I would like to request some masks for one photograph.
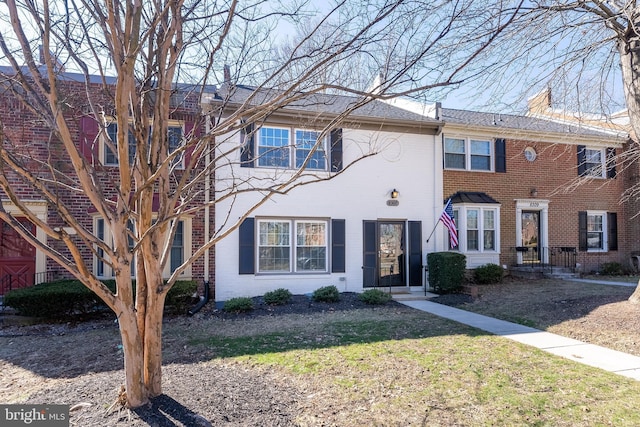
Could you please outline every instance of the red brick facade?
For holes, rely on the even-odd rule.
[[[577,159],[578,145],[546,143],[506,139],[506,173],[472,171],[444,170],[444,192],[445,198],[459,191],[471,191],[484,192],[500,203],[500,260],[502,264],[512,265],[516,263],[515,247],[520,245],[516,240],[516,200],[540,200],[548,202],[548,247],[579,247],[579,232],[578,217],[580,211],[602,211],[618,213],[618,250],[603,252],[577,251],[577,261],[582,267],[582,271],[598,270],[604,262],[620,262],[627,266],[629,250],[638,245],[638,237],[631,241],[627,237],[632,230],[627,225],[627,206],[620,204],[620,199],[625,187],[625,181],[618,165],[616,178],[596,178],[576,186],[578,176]],[[528,161],[523,153],[528,146],[536,149],[537,155],[534,161]]]
[[[62,172],[67,172],[72,184],[74,180],[73,169],[63,148],[44,122],[37,117],[8,91],[0,94],[0,119],[5,137],[5,144],[13,145],[12,151],[23,153],[34,159],[30,161],[30,171],[43,179],[51,177],[50,166]],[[96,156],[98,148],[83,146],[82,118],[88,113],[87,100],[87,89],[84,84],[78,81],[62,81],[60,95],[64,98],[67,108],[65,115],[72,134],[77,138],[76,142],[82,153],[89,159],[92,153]],[[197,123],[199,127],[195,132],[204,133],[203,122],[199,116],[199,100],[195,93],[181,98],[181,102],[172,113],[171,119],[182,122],[186,133]],[[58,187],[67,206],[82,225],[92,232],[94,227],[92,209],[89,200],[82,195],[62,187]],[[106,198],[114,198],[117,186],[117,167],[103,166],[92,159],[99,180],[103,183]],[[204,226],[205,222],[204,211],[198,210],[191,218],[191,253],[202,247],[205,241]],[[209,279],[213,287],[214,254],[212,249],[209,256],[210,278],[204,277],[204,261],[202,257],[194,262],[191,269],[192,278],[201,282]],[[110,97],[105,94],[102,86],[97,84],[89,87],[93,102],[105,109],[105,114],[109,114]],[[45,268],[50,277],[67,277],[70,275],[52,259],[47,258]],[[44,200],[27,185],[19,184],[17,193],[22,200]],[[50,225],[65,227],[57,212],[55,206],[47,206],[47,221]],[[69,254],[64,245],[49,238],[46,243],[64,254]],[[204,202],[204,183],[200,183],[195,203],[201,206]],[[93,254],[86,245],[79,244],[86,259],[93,259]],[[212,207],[210,218],[215,218]],[[3,197],[4,203],[7,204],[7,198]]]

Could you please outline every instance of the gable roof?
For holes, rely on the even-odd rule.
[[[628,137],[627,133],[607,131],[603,129],[595,129],[590,126],[582,126],[578,123],[563,123],[536,117],[494,113],[488,113],[454,109],[441,108],[440,117],[446,124],[461,125],[466,127],[490,131],[499,136],[505,135],[521,137],[526,140],[526,134],[555,134],[564,139],[573,137],[578,138],[597,139],[610,141],[615,140],[620,143],[625,142]]]
[[[210,102],[214,105],[218,104],[224,108],[248,108],[268,104],[273,104],[271,109],[275,111],[270,115],[283,114],[292,116],[311,117],[322,120],[330,120],[350,111],[346,120],[350,122],[367,123],[382,125],[397,125],[417,128],[439,130],[442,125],[442,121],[401,108],[379,100],[347,95],[319,93],[288,93],[275,89],[259,89],[243,85],[231,86],[223,85]]]

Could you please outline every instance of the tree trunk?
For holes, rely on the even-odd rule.
[[[148,295],[148,301],[145,319],[144,350],[144,380],[149,397],[156,397],[162,393],[162,325],[164,302],[166,293],[159,294],[152,290]]]
[[[144,379],[144,354],[142,340],[138,332],[135,313],[131,310],[118,312],[118,320],[124,355],[125,386],[127,406],[133,408],[145,405],[148,401],[149,395]]]
[[[617,45],[620,56],[621,70],[626,103],[632,131],[633,143],[637,144],[640,136],[640,37],[634,32],[629,34],[619,35]],[[640,303],[640,280],[634,292],[628,299],[630,302],[635,304]],[[632,185],[638,185],[637,182]]]

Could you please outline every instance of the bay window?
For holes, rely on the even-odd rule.
[[[458,232],[459,247],[456,249],[462,252],[497,252],[499,247],[499,209],[494,206],[486,207],[479,205],[474,206],[458,204],[454,206],[454,216]]]

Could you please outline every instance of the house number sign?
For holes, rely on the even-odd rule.
[[[539,207],[539,202],[530,202],[529,205],[529,207]]]

